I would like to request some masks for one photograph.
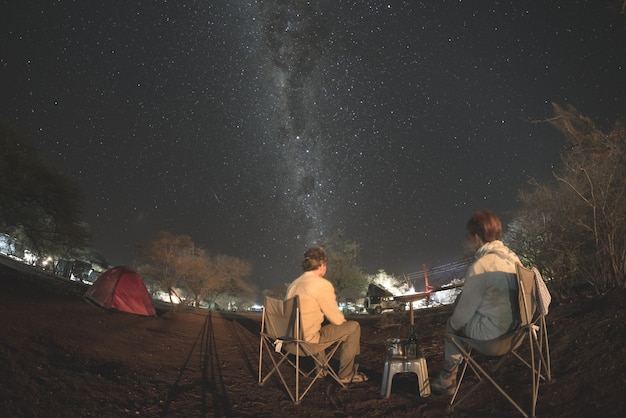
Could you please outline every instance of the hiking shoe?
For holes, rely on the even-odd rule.
[[[458,368],[458,364],[454,363],[450,361],[446,361],[444,366],[437,377],[430,381],[431,392],[436,395],[447,395],[452,396],[456,388],[456,379]]]
[[[365,382],[369,380],[367,376],[363,373],[362,372],[358,372],[353,375],[345,378],[341,378],[339,379],[342,384],[359,383]]]
[[[456,387],[456,379],[452,378],[453,379],[445,379],[440,375],[434,379],[430,381],[430,388],[432,393],[436,395],[444,395],[449,396],[453,395]]]

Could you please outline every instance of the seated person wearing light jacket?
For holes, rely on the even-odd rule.
[[[517,297],[516,263],[520,262],[518,256],[501,242],[502,228],[500,219],[491,211],[479,211],[467,222],[467,236],[475,252],[475,260],[466,273],[462,294],[457,298],[452,316],[448,320],[446,329],[447,333],[452,333],[478,340],[490,340],[506,334],[515,327],[511,301]],[[434,394],[452,395],[456,386],[457,371],[462,358],[458,350],[450,341],[445,341],[445,364],[439,375],[431,381],[431,389]]]

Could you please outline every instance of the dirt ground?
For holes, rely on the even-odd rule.
[[[159,417],[442,417],[447,416],[447,397],[435,396],[420,399],[415,374],[398,374],[394,379],[390,399],[380,396],[386,339],[406,336],[408,328],[408,313],[354,316],[362,325],[362,350],[361,369],[370,377],[370,381],[343,389],[328,379],[317,383],[300,405],[293,405],[275,378],[262,387],[257,384],[258,372],[260,313],[176,312],[158,309],[159,317],[151,318],[100,309],[81,298],[84,287],[75,283],[46,276],[24,267],[18,271],[6,266],[7,259],[0,266],[0,415],[10,417],[115,417],[136,416]],[[584,297],[552,305],[548,316],[554,381],[541,385],[537,410],[539,417],[626,417],[626,347],[626,291],[598,297]],[[416,311],[416,323],[421,347],[425,353],[431,377],[436,375],[443,362],[443,328],[450,311],[450,306]],[[470,400],[451,415],[459,417],[498,417],[517,416],[516,411],[492,388],[484,384]],[[498,375],[506,379],[510,390],[524,403],[528,397],[525,370],[511,361]]]

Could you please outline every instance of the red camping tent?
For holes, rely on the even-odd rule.
[[[149,316],[156,316],[156,312],[153,305],[152,300],[140,276],[133,270],[128,267],[123,266],[119,266],[110,269],[103,273],[85,293],[84,297],[98,305],[108,309],[113,309],[140,315]]]

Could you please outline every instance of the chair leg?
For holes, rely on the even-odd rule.
[[[313,358],[314,363],[314,367],[311,372],[306,373],[301,370],[299,360],[300,356],[296,356],[296,390],[295,403],[298,405],[319,378],[324,376],[324,372],[327,372],[343,389],[347,386],[342,383],[340,378],[332,367],[330,367],[329,362],[340,346],[340,344],[335,344],[326,351],[317,353],[310,352],[303,347],[302,355]],[[301,393],[299,391],[299,375],[309,377],[314,373],[312,379]]]
[[[328,346],[322,351],[309,350],[304,346],[298,346],[292,355],[287,351],[281,351],[280,359],[272,343],[266,339],[262,339],[260,346],[259,365],[259,386],[264,385],[272,375],[276,374],[282,383],[287,393],[294,404],[298,405],[318,379],[326,375],[331,376],[343,388],[347,387],[341,380],[333,368],[329,364],[331,357],[336,353],[340,346],[341,341],[338,340],[336,344]],[[314,368],[310,371],[301,370],[301,357],[311,357],[314,362]],[[273,366],[267,374],[263,377],[263,354],[270,358]],[[294,382],[289,379],[291,384],[287,383],[287,371],[281,371],[281,366],[288,365],[294,369]],[[300,385],[300,376],[307,377],[312,377],[311,382],[302,382],[307,384],[303,391]]]
[[[264,339],[261,335],[259,346],[259,356],[258,375],[258,384],[260,384],[262,380],[262,372],[263,352],[263,343]]]
[[[457,385],[451,399],[448,409],[451,411],[464,400],[472,394],[484,381],[480,373],[476,370],[474,370],[471,365],[464,356],[464,362],[460,373],[458,377]],[[471,387],[467,392],[457,399],[461,385],[466,374],[468,365],[473,369],[475,375],[479,380],[479,382]]]
[[[299,395],[299,384],[300,364],[300,357],[298,352],[296,350],[296,355],[295,360],[296,364],[295,371],[295,396],[296,400],[295,403],[299,405],[301,398]]]
[[[450,338],[453,343],[461,353],[466,364],[464,365],[456,388],[448,408],[450,412],[480,386],[484,379],[490,382],[510,404],[514,406],[524,417],[528,418],[529,416],[521,407],[518,403],[513,400],[491,376],[471,356],[471,349],[466,351],[456,339]],[[479,380],[479,383],[471,388],[461,397],[455,401],[468,365],[471,368]],[[506,357],[501,357],[493,371],[498,369],[504,361]],[[533,374],[533,386],[532,390],[534,395],[535,390],[534,385],[535,376]],[[533,418],[535,413],[534,408],[535,401],[533,402],[532,416]]]
[[[542,316],[540,320],[540,350],[544,358],[542,359],[545,369],[546,379],[549,383],[552,379],[551,373],[550,354],[549,343],[548,338],[547,327],[545,317],[546,316]]]
[[[384,365],[384,366],[381,389],[381,396],[383,396],[387,398],[390,396],[392,381],[393,376],[390,376],[390,360],[387,360]]]
[[[276,361],[273,356],[270,355],[272,362],[274,366],[271,371],[267,374],[259,384],[259,386],[263,386],[275,372],[277,376],[278,376],[289,396],[293,403],[297,403],[297,396],[291,391],[287,382],[280,369],[280,366],[284,363],[287,358],[287,356],[282,357],[280,361]]]
[[[341,344],[337,343],[337,344],[330,346],[327,351],[320,353],[311,353],[305,351],[306,355],[311,357],[314,361],[315,365],[314,371],[316,371],[316,375],[314,376],[313,380],[309,386],[309,388],[319,377],[323,377],[323,372],[325,371],[332,378],[343,388],[347,387],[341,380],[334,369],[328,364],[330,360],[338,350]],[[312,373],[308,373],[309,376]]]
[[[519,406],[517,402],[515,402],[489,374],[472,358],[469,358],[468,360],[476,370],[480,371],[480,374],[487,380],[507,399],[524,417],[528,417],[528,414]]]

